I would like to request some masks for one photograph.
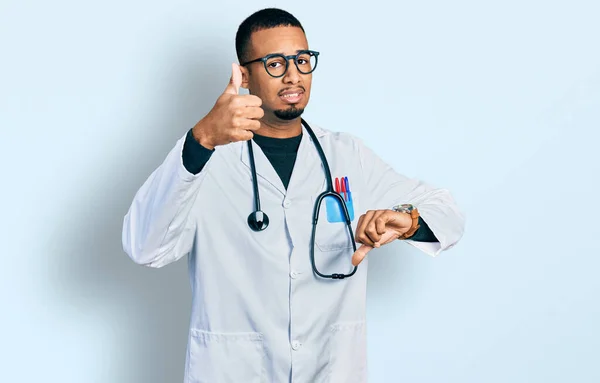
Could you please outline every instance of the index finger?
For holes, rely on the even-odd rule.
[[[262,105],[262,101],[258,96],[249,94],[247,95],[242,95],[238,96],[244,106],[256,107]]]

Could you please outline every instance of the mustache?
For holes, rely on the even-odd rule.
[[[285,92],[289,90],[295,90],[299,89],[305,92],[305,88],[304,87],[299,85],[299,86],[290,87],[283,89],[278,92],[278,95],[280,95]]]

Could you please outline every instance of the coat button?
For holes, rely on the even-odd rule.
[[[293,350],[297,350],[301,347],[301,343],[300,342],[295,340],[296,341],[292,341],[292,348]]]
[[[290,274],[291,278],[296,279],[298,277],[299,273],[295,271],[292,271]]]
[[[286,199],[283,204],[283,205],[285,208],[289,208],[291,205],[291,201]]]

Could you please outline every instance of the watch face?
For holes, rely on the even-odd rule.
[[[407,213],[411,213],[414,209],[413,205],[409,204],[402,204],[397,206],[396,206],[395,210],[399,212]]]
[[[404,204],[402,205],[404,209],[407,213],[408,213],[412,212],[414,208],[413,205],[409,204]]]

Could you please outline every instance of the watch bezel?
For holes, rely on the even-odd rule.
[[[406,204],[400,204],[393,207],[393,210],[398,212],[409,213],[409,214],[415,209],[414,205],[404,203]]]

